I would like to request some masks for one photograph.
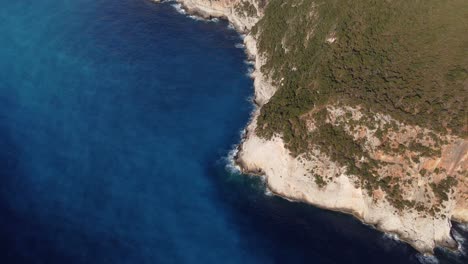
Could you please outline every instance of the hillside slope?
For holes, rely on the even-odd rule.
[[[255,59],[255,100],[258,105],[240,148],[237,160],[245,172],[266,175],[269,188],[277,194],[330,209],[348,212],[386,232],[395,233],[420,251],[431,252],[435,246],[455,247],[455,242],[450,235],[451,219],[468,222],[468,130],[466,109],[468,105],[468,7],[464,0],[428,1],[314,0],[180,0],[190,9],[228,18],[242,31],[249,33],[245,40],[248,51]]]

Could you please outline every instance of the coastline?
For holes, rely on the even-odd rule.
[[[244,34],[248,32],[256,23],[258,19],[246,17],[242,18],[236,16],[233,10],[233,6],[226,7],[221,4],[216,5],[216,1],[214,5],[212,1],[202,0],[173,0],[168,2],[172,2],[179,3],[181,7],[187,14],[206,19],[220,18],[229,21],[240,34]],[[166,2],[159,0],[154,0],[157,2]]]
[[[375,203],[362,189],[354,187],[349,179],[340,168],[334,167],[331,162],[325,164],[327,168],[332,167],[340,172],[340,177],[324,189],[320,188],[313,180],[298,182],[297,175],[303,174],[305,165],[290,155],[281,139],[277,137],[269,141],[261,139],[255,135],[256,122],[260,109],[273,95],[276,90],[267,77],[259,71],[264,61],[258,53],[255,38],[250,34],[246,34],[244,39],[245,50],[250,60],[254,61],[254,70],[251,76],[254,81],[254,100],[255,107],[237,149],[234,161],[243,173],[255,175],[265,175],[267,188],[274,194],[292,201],[303,202],[321,208],[352,215],[365,224],[385,233],[397,235],[398,239],[407,243],[423,254],[433,255],[435,247],[442,247],[457,251],[458,246],[450,231],[452,227],[451,220],[462,223],[464,219],[436,219],[429,217],[424,217],[411,213],[395,213],[390,205],[385,203]],[[228,20],[240,34],[245,34],[256,22],[252,24],[252,20],[246,20],[236,17],[230,2],[226,5],[212,6],[209,0],[175,0],[180,4],[187,14],[199,16],[205,19],[220,18]],[[308,188],[297,189],[302,185]]]

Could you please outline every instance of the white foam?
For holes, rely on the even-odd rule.
[[[461,223],[457,224],[457,228],[458,227],[463,230],[463,231],[468,232],[468,224],[459,224]]]
[[[194,20],[199,21],[207,21],[201,17],[193,15],[189,15],[188,17]]]
[[[186,14],[186,11],[185,10],[180,3],[175,3],[171,4],[172,8],[173,6],[177,12],[184,15]]]
[[[466,255],[466,249],[462,246],[466,243],[466,239],[459,233],[455,230],[453,230],[452,234],[454,239],[457,241],[458,245],[458,250],[459,254]]]
[[[276,195],[267,187],[267,179],[266,175],[257,175],[253,176],[250,177],[253,177],[260,178],[262,188],[264,188],[264,195],[271,197]]]
[[[228,171],[233,174],[240,174],[241,170],[240,166],[236,163],[235,159],[239,151],[239,145],[238,144],[234,145],[233,145],[227,155],[224,159],[226,164],[225,166]],[[242,129],[239,133],[240,138],[242,139],[245,137],[246,131],[245,129]]]
[[[254,102],[255,96],[253,95],[249,95],[251,96],[246,97],[246,101],[250,103],[255,107],[255,100]],[[250,114],[253,115],[253,114],[254,113]]]
[[[397,234],[385,233],[383,235],[383,239],[386,240],[390,240],[399,242],[401,241],[398,235]]]
[[[435,256],[431,255],[417,254],[416,257],[421,264],[438,264],[439,262],[439,261]]]
[[[178,13],[183,15],[187,15],[187,17],[192,19],[196,21],[211,22],[215,23],[219,22],[219,19],[217,18],[206,19],[201,16],[195,15],[188,15],[187,11],[186,10],[182,4],[172,1],[167,1],[172,3],[171,5]]]
[[[251,78],[254,78],[253,74],[254,74],[255,69],[252,67],[248,67],[247,72],[247,76]]]
[[[269,188],[265,188],[265,192],[263,193],[267,196],[271,196],[269,197],[274,196],[274,194]]]
[[[393,248],[401,243],[401,241],[398,235],[389,233],[383,233],[382,237],[381,235],[381,241],[382,239],[381,245],[387,250],[392,250]],[[371,228],[374,228],[375,230],[375,226],[369,225],[367,225]]]
[[[241,172],[241,168],[237,165],[235,161],[235,157],[237,156],[239,149],[238,150],[238,145],[234,145],[227,155],[224,159],[226,164],[225,167],[231,174],[240,174]]]
[[[236,43],[235,46],[236,48],[243,49],[245,48],[245,45],[241,43]]]
[[[251,66],[254,66],[255,65],[255,61],[251,60],[244,60],[244,64]]]

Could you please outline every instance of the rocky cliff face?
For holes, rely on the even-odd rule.
[[[287,148],[279,135],[267,140],[256,135],[256,119],[254,118],[247,129],[246,138],[241,146],[238,156],[238,161],[245,172],[266,175],[267,183],[272,192],[291,199],[302,201],[324,208],[346,212],[354,215],[365,223],[372,224],[378,229],[395,234],[421,252],[430,253],[436,245],[456,249],[456,244],[450,235],[451,219],[464,222],[468,220],[466,212],[467,178],[463,173],[467,166],[467,140],[451,139],[443,149],[441,156],[437,158],[423,158],[414,161],[414,153],[388,155],[381,152],[378,148],[382,143],[367,127],[363,126],[348,130],[349,135],[362,139],[372,154],[372,158],[386,163],[379,170],[380,178],[389,180],[382,187],[370,192],[362,186],[360,178],[349,173],[345,167],[331,159],[329,155],[317,148],[306,155],[294,157]],[[345,116],[360,119],[360,113],[358,109],[329,106],[328,110],[331,114],[328,122],[334,126],[339,126]],[[401,126],[398,133],[393,134],[392,142],[405,142],[420,132],[420,128]],[[447,198],[442,198],[432,189],[449,177],[458,179],[458,185],[447,188]],[[384,122],[392,119],[388,116],[380,115],[377,120]],[[309,130],[317,129],[312,123]],[[405,133],[400,131],[407,129]]]
[[[222,17],[227,19],[241,32],[248,32],[257,22],[262,15],[263,9],[265,6],[264,0],[251,0],[247,1],[239,0],[178,0],[178,2],[182,3],[186,9],[193,13],[206,18],[209,17]]]
[[[258,51],[257,38],[264,33],[255,26],[265,14],[266,0],[178,0],[189,10],[203,16],[225,17],[233,23],[238,30],[248,34],[245,39],[247,51],[255,62],[255,100],[257,107],[246,130],[246,135],[239,147],[237,161],[246,173],[266,175],[267,183],[272,192],[287,198],[306,202],[324,208],[347,212],[383,231],[396,234],[421,252],[432,252],[435,246],[455,248],[456,244],[450,234],[451,220],[468,222],[468,140],[459,135],[445,134],[413,124],[404,123],[383,112],[366,110],[357,105],[351,105],[339,100],[311,108],[299,118],[307,138],[302,145],[308,151],[302,152],[293,151],[284,139],[285,135],[280,131],[269,137],[260,136],[258,132],[258,120],[262,109],[283,85],[283,79],[274,78],[277,71],[271,71],[267,74],[261,70],[273,58]],[[323,42],[333,45],[340,42],[340,38],[332,31]],[[306,41],[312,38],[318,27],[313,27],[306,37]],[[313,11],[304,15],[309,18],[318,16]],[[286,37],[281,46],[288,53]],[[290,31],[293,36],[294,27]]]

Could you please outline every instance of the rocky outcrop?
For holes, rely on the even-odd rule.
[[[254,99],[257,106],[260,106],[266,103],[271,96],[275,93],[276,89],[271,83],[268,78],[261,73],[260,69],[263,64],[264,66],[265,61],[257,51],[257,43],[254,36],[252,34],[248,34],[253,27],[259,20],[263,16],[263,12],[266,5],[267,0],[177,0],[177,2],[181,3],[184,9],[190,13],[206,18],[218,17],[227,19],[240,33],[247,33],[244,39],[244,42],[248,56],[255,63],[254,71],[251,76],[254,80],[255,94]],[[251,7],[254,7],[255,12],[249,14],[244,3],[249,3]]]
[[[450,234],[451,224],[450,220],[468,222],[468,177],[466,173],[468,165],[468,140],[454,137],[438,138],[443,142],[440,155],[422,156],[418,153],[404,150],[404,146],[415,142],[427,149],[431,149],[434,143],[431,138],[431,131],[414,126],[407,126],[394,120],[388,115],[376,113],[371,122],[375,125],[384,127],[392,124],[397,129],[391,129],[384,135],[376,135],[375,130],[368,125],[361,123],[363,115],[358,108],[340,105],[331,105],[325,108],[328,114],[327,125],[343,128],[348,136],[360,141],[369,155],[368,159],[372,159],[384,165],[380,166],[378,171],[381,179],[388,177],[392,186],[398,185],[397,194],[404,202],[402,209],[397,206],[389,191],[381,188],[370,191],[361,187],[358,176],[349,173],[345,166],[338,164],[319,148],[314,148],[306,155],[293,156],[279,134],[269,140],[263,139],[256,134],[257,119],[261,108],[274,94],[276,90],[269,77],[264,75],[260,70],[266,61],[257,50],[257,45],[254,34],[247,34],[244,40],[247,51],[251,59],[255,61],[255,70],[252,75],[254,79],[256,109],[247,128],[236,159],[244,172],[265,175],[268,187],[275,194],[291,199],[305,202],[320,207],[349,213],[380,230],[395,234],[421,252],[432,253],[435,246],[456,248],[456,243]],[[262,18],[266,2],[263,0],[177,0],[190,12],[205,17],[222,17],[228,19],[240,32],[249,33],[251,28]],[[441,191],[438,198],[435,189],[447,178],[455,178],[457,184],[446,193]],[[308,130],[312,133],[317,129],[312,118],[304,114]],[[381,151],[384,147],[393,151],[391,155],[386,151]],[[332,36],[328,42],[332,43],[337,40]],[[346,120],[356,122],[351,127]]]
[[[373,225],[380,230],[397,235],[402,240],[406,241],[420,252],[432,253],[435,246],[441,246],[455,249],[457,245],[450,234],[451,226],[450,219],[461,221],[466,221],[466,199],[456,197],[460,195],[466,195],[466,191],[459,190],[445,202],[438,213],[431,214],[413,209],[398,209],[386,199],[386,193],[380,189],[371,194],[356,184],[358,180],[356,176],[347,174],[345,168],[332,160],[317,148],[310,155],[293,157],[278,135],[269,141],[255,135],[256,120],[255,116],[248,127],[245,139],[241,145],[237,160],[245,172],[266,175],[267,184],[273,193],[295,200],[306,202],[323,208],[350,213],[366,223]],[[418,175],[408,175],[416,180],[410,185],[402,185],[401,193],[410,195],[405,199],[418,201],[427,206],[432,207],[436,198],[425,196],[424,188],[429,188],[431,178],[425,178]],[[446,151],[451,152],[465,145],[465,142],[455,142],[447,147]],[[391,174],[401,167],[390,165],[386,167],[389,171],[383,173],[394,176],[399,174]],[[466,166],[466,162],[450,162],[449,167],[455,167]],[[417,163],[412,165],[417,169],[422,169],[426,165]],[[460,175],[460,180],[466,188],[466,181]],[[316,177],[323,178],[323,185],[318,181]],[[444,167],[441,160],[437,166]]]
[[[248,32],[257,22],[262,15],[263,6],[260,6],[258,1],[228,0],[176,0],[183,5],[185,9],[191,13],[205,18],[216,17],[221,17],[230,21],[236,28],[239,32]]]

